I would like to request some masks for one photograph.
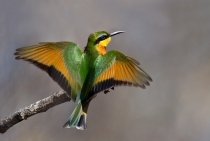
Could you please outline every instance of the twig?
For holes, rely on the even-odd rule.
[[[62,103],[70,101],[71,99],[64,91],[60,91],[56,93],[55,94],[48,97],[44,99],[40,100],[35,103],[34,103],[29,106],[19,110],[20,111],[17,111],[11,115],[5,118],[0,120],[0,133],[4,133],[10,128],[14,125],[22,121],[22,120],[26,120],[27,118],[39,113],[45,112],[49,109],[53,107]]]

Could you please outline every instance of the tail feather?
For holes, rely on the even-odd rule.
[[[83,130],[87,128],[86,120],[87,116],[87,114],[83,112],[82,111],[82,115],[81,115],[78,123],[76,127],[78,129]]]
[[[87,118],[86,110],[84,113],[81,102],[79,102],[71,115],[69,119],[64,125],[63,127],[66,128],[76,127],[78,129],[83,130],[87,128],[86,120]]]

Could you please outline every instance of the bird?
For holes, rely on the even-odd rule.
[[[125,32],[123,31],[117,31],[110,33],[106,31],[97,31],[89,35],[87,43],[83,52],[80,48],[79,45],[73,42],[66,41],[52,42],[42,42],[36,45],[28,46],[16,49],[15,55],[15,59],[19,60],[21,59],[29,62],[36,66],[47,73],[69,96],[73,102],[77,102],[77,104],[71,115],[63,127],[68,128],[76,127],[78,129],[83,130],[87,128],[87,113],[90,102],[99,94],[97,93],[104,91],[105,95],[110,89],[114,90],[114,87],[119,86],[130,86],[139,87],[145,89],[145,85],[148,87],[153,80],[140,66],[140,63],[136,60],[116,50],[112,50],[107,52],[107,46],[110,42],[113,37],[114,36]]]

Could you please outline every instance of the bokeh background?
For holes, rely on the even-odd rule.
[[[86,131],[81,131],[74,129],[64,129],[62,127],[76,105],[72,102],[62,104],[51,109],[45,113],[36,115],[16,125],[0,136],[0,141],[13,141],[22,140],[31,141],[35,140],[42,141],[63,141],[67,140],[72,141],[114,141],[118,140],[123,141],[135,140],[148,141],[210,141],[210,0],[204,0],[100,0],[78,1],[68,0],[0,0],[0,119],[5,117],[16,111],[50,95],[60,90],[56,83],[49,78],[49,76],[29,63],[22,61],[16,61],[13,54],[16,48],[29,45],[33,45],[45,41],[72,41],[78,43],[83,50],[90,33],[99,30],[104,30],[111,32],[118,30],[125,30],[126,33],[114,37],[107,50],[119,50],[130,56],[134,57],[141,63],[141,67],[149,73],[154,80],[149,87],[145,90],[139,88],[123,87],[119,87],[105,95],[103,93],[99,94],[97,98],[92,101],[88,113],[88,127]]]

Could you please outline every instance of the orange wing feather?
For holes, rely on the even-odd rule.
[[[53,79],[55,81],[70,95],[73,100],[76,100],[75,94],[78,88],[78,86],[77,82],[73,79],[65,65],[63,58],[63,54],[62,54],[65,47],[66,47],[71,43],[69,42],[58,42],[56,43],[40,43],[39,45],[31,46],[20,48],[16,50],[15,55],[17,56],[16,59],[22,59],[28,61],[33,64],[37,66],[39,68],[47,72]]]
[[[99,92],[110,88],[116,86],[131,86],[140,87],[144,89],[145,89],[145,85],[149,86],[150,85],[149,81],[152,81],[151,77],[143,70],[138,66],[140,63],[134,59],[123,54],[117,51],[113,51],[109,52],[105,55],[101,57],[105,57],[110,58],[111,54],[111,53],[115,55],[114,60],[113,60],[109,62],[105,61],[102,61],[100,62],[101,66],[107,66],[107,69],[97,76],[88,95],[90,97]]]

